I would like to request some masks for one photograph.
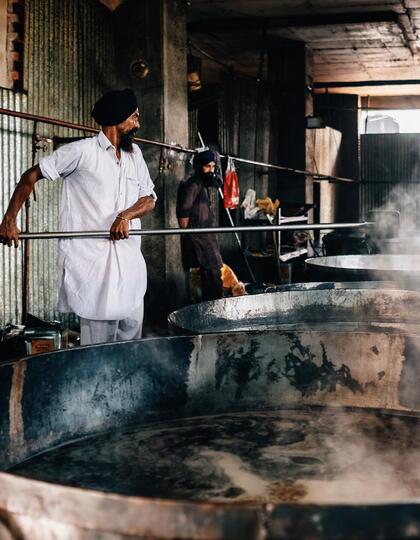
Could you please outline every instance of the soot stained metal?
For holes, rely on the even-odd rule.
[[[256,331],[154,339],[101,345],[44,354],[0,366],[0,434],[0,522],[17,530],[21,538],[35,540],[71,537],[75,540],[143,538],[217,539],[332,538],[340,540],[363,537],[410,538],[420,525],[420,479],[416,462],[420,447],[420,409],[416,391],[419,384],[418,352],[420,337],[384,332],[285,331],[274,329]]]
[[[303,283],[269,288],[267,293],[204,302],[186,307],[172,313],[168,317],[169,325],[174,333],[182,335],[201,334],[215,332],[230,332],[277,328],[293,330],[303,329],[332,330],[340,329],[347,330],[400,330],[417,332],[420,320],[420,293],[414,290],[404,289],[397,283],[367,281],[343,283]]]
[[[323,391],[334,392],[338,385],[347,387],[354,393],[363,391],[362,386],[351,376],[351,372],[348,366],[343,363],[338,369],[328,357],[325,346],[322,342],[322,362],[319,366],[315,361],[315,356],[308,346],[303,346],[297,336],[293,337],[293,346],[290,351],[286,356],[285,361],[286,366],[283,375],[289,380],[290,384],[301,392],[303,396],[314,394],[319,390]]]

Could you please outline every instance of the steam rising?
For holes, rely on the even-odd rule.
[[[331,479],[311,479],[304,481],[307,492],[301,503],[342,504],[371,504],[395,502],[412,499],[420,496],[420,473],[418,451],[419,437],[417,436],[418,426],[413,431],[397,417],[390,417],[390,423],[386,429],[378,419],[366,418],[361,421],[358,415],[342,415],[340,431],[327,442],[329,453],[327,468],[338,472]]]
[[[372,235],[375,241],[377,250],[382,254],[397,255],[420,255],[420,237],[416,232],[420,224],[420,186],[415,185],[402,185],[394,187],[387,197],[386,201],[381,207],[374,209],[368,217],[373,219],[376,223],[372,231]],[[407,264],[406,270],[411,270],[420,271],[419,267]]]

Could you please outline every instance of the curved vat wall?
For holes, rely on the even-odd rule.
[[[326,415],[343,414],[355,410],[388,412],[397,418],[416,417],[420,412],[418,389],[420,374],[419,356],[420,338],[401,334],[337,332],[285,332],[277,330],[242,333],[154,339],[89,347],[40,355],[2,365],[0,369],[0,499],[0,529],[15,530],[14,537],[35,540],[69,539],[73,540],[147,538],[243,539],[272,538],[347,538],[352,534],[381,532],[383,538],[403,538],[420,523],[420,509],[415,499],[402,501],[397,496],[386,504],[318,504],[234,502],[171,500],[160,497],[130,496],[36,480],[12,474],[13,468],[41,453],[74,441],[134,424],[147,426],[154,422],[247,412],[301,410],[316,416],[327,406]]]
[[[339,328],[345,330],[384,329],[416,332],[420,322],[420,293],[391,286],[380,287],[380,282],[376,283],[363,282],[359,283],[320,284],[316,283],[295,284],[264,294],[228,298],[191,305],[169,314],[168,321],[173,332],[182,335],[242,331],[257,329],[287,328],[291,330],[308,329],[333,331]]]
[[[385,254],[377,254],[373,255],[347,255],[310,258],[306,260],[306,265],[318,276],[322,279],[327,279],[341,281],[348,279],[369,280],[390,280],[412,288],[420,286],[420,255],[410,254],[399,255]]]

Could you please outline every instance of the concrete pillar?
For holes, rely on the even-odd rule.
[[[270,162],[302,170],[312,167],[313,157],[312,138],[307,136],[306,123],[306,116],[311,115],[313,111],[312,96],[308,89],[312,82],[312,55],[310,49],[302,42],[284,41],[271,43],[268,52],[268,81],[270,86],[271,118],[270,143]],[[289,173],[270,173],[270,179],[269,190],[271,194],[289,202],[313,202],[313,184],[312,177],[304,177]]]
[[[339,175],[339,162],[341,154],[341,142],[342,136],[340,132],[329,127],[321,129],[312,129],[314,144],[314,161],[317,166],[318,172],[328,175]],[[339,185],[333,182],[323,181],[320,184],[319,211],[319,223],[331,223],[337,221],[338,199]],[[321,235],[321,237],[330,230],[325,230]]]
[[[314,105],[317,116],[321,116],[326,119],[327,125],[339,131],[342,135],[340,161],[337,175],[358,180],[359,173],[358,102],[358,95],[334,94],[316,94],[314,97]],[[343,183],[337,185],[338,191],[338,205],[337,218],[341,221],[345,222],[358,221],[359,217],[359,183]]]
[[[131,86],[138,96],[142,127],[139,136],[159,141],[172,142],[188,146],[188,113],[186,72],[187,43],[186,22],[186,3],[180,0],[130,0],[115,12],[118,75],[122,85]],[[145,328],[164,325],[168,312],[186,302],[185,277],[181,264],[180,239],[176,236],[162,237],[148,237],[143,239],[143,252],[147,261],[149,283],[146,299]],[[154,214],[143,219],[143,228],[177,228],[176,211],[176,195],[179,183],[184,178],[186,155],[165,151],[161,154],[160,149],[145,145],[142,149],[152,177],[155,182],[158,201]],[[143,58],[150,66],[150,75],[144,79],[136,79],[129,75],[132,62]],[[159,171],[160,161],[165,166]]]

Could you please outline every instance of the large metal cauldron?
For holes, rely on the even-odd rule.
[[[170,326],[175,333],[180,335],[240,331],[275,328],[332,330],[340,328],[346,330],[375,329],[394,329],[417,332],[420,326],[420,293],[415,291],[401,290],[395,285],[379,282],[364,282],[334,283],[304,283],[272,288],[276,292],[232,298],[227,298],[188,306],[170,314],[168,318]]]
[[[385,254],[379,254],[377,255],[351,255],[335,256],[312,258],[306,260],[306,264],[311,270],[316,279],[344,281],[345,280],[391,280],[412,287],[420,287],[420,255],[408,254],[401,255]]]
[[[0,366],[0,509],[0,537],[26,540],[197,539],[286,539],[415,538],[420,534],[420,481],[417,460],[420,448],[419,337],[380,333],[338,333],[271,331],[156,339],[89,347],[31,357]]]

